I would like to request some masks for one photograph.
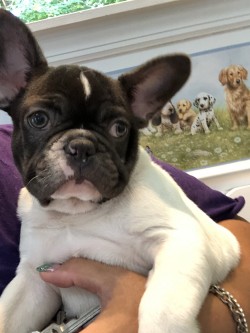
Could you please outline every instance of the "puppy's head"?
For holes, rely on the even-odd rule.
[[[175,124],[176,123],[179,121],[178,116],[175,108],[172,102],[170,101],[168,101],[164,106],[161,111],[161,114],[162,118],[166,118],[170,119],[171,123]]]
[[[247,71],[243,66],[239,65],[229,65],[231,66],[222,69],[219,74],[219,81],[220,81],[222,85],[228,85],[230,88],[235,89],[242,85],[243,81],[247,79],[248,72]]]
[[[162,109],[155,114],[154,115],[152,119],[152,124],[155,126],[159,126],[160,124],[167,120],[168,121],[169,119],[171,123],[174,124],[178,122],[178,116],[175,108],[171,101],[168,101],[163,107]]]
[[[205,93],[199,93],[195,99],[193,105],[194,103],[194,106],[198,108],[198,109],[202,111],[204,110],[208,110],[215,104],[216,100],[211,94]]]
[[[190,109],[192,105],[190,101],[185,99],[180,100],[177,104],[177,108],[178,112],[184,114]]]
[[[49,67],[37,43],[28,28],[18,19],[4,10],[0,10],[0,108],[8,112],[12,118],[14,126],[13,141],[13,155],[26,187],[44,206],[49,206],[56,200],[71,200],[72,198],[89,203],[93,202],[98,203],[113,198],[122,192],[128,182],[132,170],[136,162],[138,146],[138,129],[146,126],[149,119],[162,108],[165,103],[177,92],[188,78],[190,70],[190,59],[183,55],[174,55],[157,58],[145,64],[137,69],[114,80],[94,70],[85,67],[71,66]]]

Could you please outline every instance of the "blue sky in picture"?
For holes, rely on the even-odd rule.
[[[218,79],[219,74],[222,68],[226,67],[232,64],[241,65],[247,69],[250,77],[250,43],[244,45],[221,49],[212,51],[191,56],[192,62],[192,73],[187,83],[178,94],[174,97],[174,101],[184,98],[193,101],[198,93],[205,92],[212,94],[216,99],[216,105],[220,107],[225,106],[224,92],[224,88],[221,84]],[[244,82],[250,89],[250,80],[248,79]]]
[[[245,83],[250,89],[250,43],[248,43],[239,45],[221,49],[215,49],[210,51],[191,55],[192,63],[192,70],[191,75],[188,81],[181,91],[175,95],[172,101],[175,105],[180,99],[187,99],[193,102],[196,96],[201,92],[205,92],[213,95],[216,99],[215,107],[219,107],[226,108],[226,105],[224,95],[224,88],[218,80],[219,73],[221,69],[230,65],[231,64],[236,64],[241,65],[247,69],[249,73],[249,77]],[[0,123],[6,123],[10,122],[9,116],[0,110]],[[108,73],[110,76],[115,77],[132,68],[124,68],[117,71]]]
[[[205,92],[213,95],[216,99],[215,107],[226,107],[224,95],[224,88],[219,81],[218,77],[221,69],[230,65],[233,64],[241,65],[247,69],[249,73],[249,79],[244,82],[250,89],[250,43],[219,49],[204,52],[191,55],[192,65],[192,70],[190,78],[180,92],[175,95],[172,101],[175,105],[180,99],[187,99],[193,102],[196,96],[201,92]],[[121,69],[121,70],[109,73],[113,78],[130,69]]]

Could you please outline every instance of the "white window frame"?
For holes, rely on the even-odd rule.
[[[29,24],[30,28],[34,33],[44,51],[50,64],[57,65],[70,63],[83,64],[108,73],[118,71],[122,68],[129,68],[138,65],[152,57],[171,52],[183,52],[191,54],[250,42],[250,7],[249,0],[133,0],[128,1],[91,10],[69,14],[68,15]],[[212,187],[224,192],[236,186],[250,184],[250,159],[244,160],[192,171],[188,172]]]

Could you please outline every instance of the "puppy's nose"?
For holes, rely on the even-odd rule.
[[[240,84],[240,79],[237,79],[236,82],[238,84]]]
[[[95,154],[96,150],[94,144],[90,140],[83,138],[78,138],[71,141],[64,147],[65,153],[71,157],[76,161],[82,163],[86,163],[89,157]]]

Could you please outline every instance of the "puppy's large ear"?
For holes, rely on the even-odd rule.
[[[152,120],[152,125],[157,126],[159,126],[161,123],[161,111],[159,111],[153,115]]]
[[[177,112],[176,113],[176,109],[175,107],[171,101],[169,101],[172,106],[172,111],[170,115],[170,120],[172,124],[176,124],[179,120]]]
[[[243,66],[239,66],[240,72],[241,70],[243,80],[247,80],[248,74],[247,68],[246,70]]]
[[[47,67],[47,63],[41,51],[41,50],[32,34],[26,25],[20,20],[10,13],[0,8],[0,108],[7,110],[13,99],[17,96],[21,89],[25,87],[30,77],[33,70]]]
[[[194,106],[198,108],[199,108],[199,102],[197,98],[196,98],[193,103]]]
[[[130,73],[120,76],[119,79],[122,87],[126,94],[134,114],[140,121],[139,127],[143,127],[152,116],[163,107],[166,103],[183,85],[189,76],[191,67],[190,60],[186,55],[172,55],[163,57],[157,58],[147,63]]]
[[[226,83],[227,85],[227,72],[228,68],[224,68],[220,71],[219,75],[219,79],[220,83],[224,86]]]
[[[209,101],[210,106],[213,106],[215,104],[216,100],[216,98],[209,94],[208,93]]]
[[[190,100],[186,100],[187,104],[187,110],[189,110],[192,106],[192,104]]]

